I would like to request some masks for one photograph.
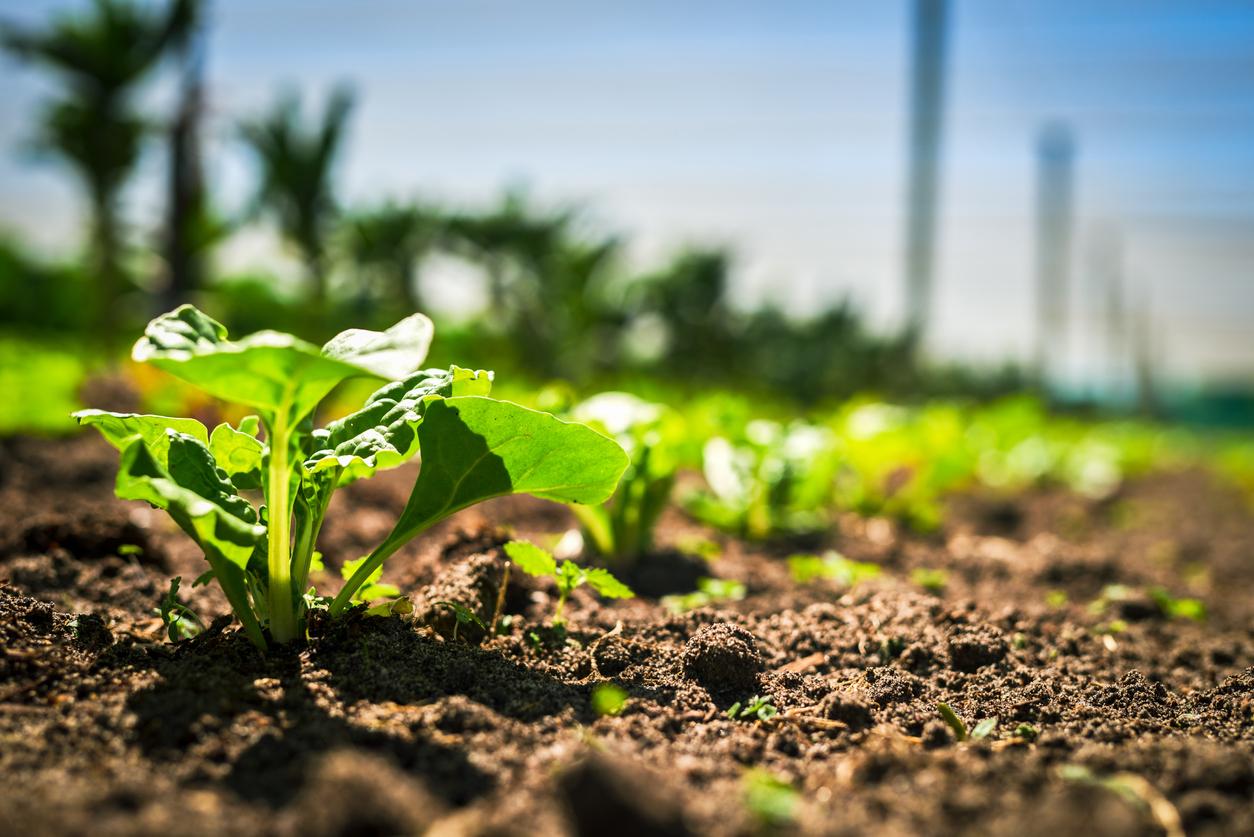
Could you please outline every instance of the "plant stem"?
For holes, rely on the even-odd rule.
[[[279,410],[271,434],[267,500],[269,507],[268,557],[268,598],[271,634],[276,642],[282,644],[296,639],[296,625],[290,573],[291,569],[290,529],[291,517],[289,461],[290,431],[284,411]]]
[[[382,563],[402,546],[409,538],[404,538],[396,540],[389,539],[376,548],[344,585],[331,604],[329,610],[332,616],[340,614],[352,601],[353,596],[365,581]]]

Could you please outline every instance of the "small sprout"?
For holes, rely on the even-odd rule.
[[[734,720],[749,720],[768,721],[778,715],[778,709],[766,698],[755,695],[745,703],[736,702],[728,709],[726,716]]]
[[[1013,649],[1020,650],[1026,648],[1028,641],[1026,635],[1021,632],[1017,632],[1012,636],[1011,643]]]
[[[948,573],[942,569],[918,567],[911,574],[911,581],[934,595],[941,595],[944,591],[948,582]]]
[[[863,581],[878,577],[881,573],[881,567],[875,563],[854,561],[834,551],[830,551],[822,556],[797,554],[787,559],[793,580],[800,584],[806,584],[818,579],[830,580],[842,587],[852,587]]]
[[[597,685],[592,691],[591,704],[594,711],[600,716],[616,716],[620,714],[625,706],[628,696],[625,690],[615,685],[607,683]]]
[[[1026,723],[1020,723],[1014,730],[1014,736],[1029,742],[1035,741],[1039,735],[1037,728],[1030,724]]]
[[[120,557],[137,556],[142,555],[144,551],[141,546],[134,544],[122,544],[116,548],[116,554]]]
[[[352,601],[359,603],[366,603],[378,599],[399,597],[400,592],[399,588],[390,584],[381,583],[382,569],[380,564],[365,580],[352,595]],[[361,566],[367,561],[367,556],[358,559],[345,562],[341,568],[341,575],[346,582],[351,579]]]
[[[937,702],[936,707],[943,720],[951,729],[955,735],[956,740],[961,742],[968,739],[968,732],[966,726],[949,705],[942,702]]]
[[[800,794],[790,783],[760,768],[747,771],[742,781],[745,807],[762,826],[781,827],[792,823],[796,816],[796,810],[800,801]]]
[[[697,580],[697,590],[687,594],[664,596],[660,602],[673,613],[681,613],[707,606],[718,602],[739,601],[745,597],[747,590],[743,583],[735,580],[712,578],[707,577]]]
[[[1069,600],[1066,591],[1055,589],[1049,591],[1045,597],[1046,604],[1051,608],[1056,609],[1060,609],[1066,606]]]
[[[169,640],[174,643],[191,638],[203,632],[205,627],[203,622],[193,610],[179,600],[178,593],[181,582],[181,575],[171,579],[169,589],[162,598],[155,612],[161,618]]]
[[[972,740],[982,740],[990,736],[997,728],[999,721],[998,716],[982,719],[971,731],[970,736]]]
[[[1168,591],[1161,587],[1156,587],[1149,590],[1149,594],[1163,614],[1170,619],[1183,618],[1198,622],[1206,621],[1207,613],[1206,607],[1201,600],[1194,598],[1175,598]]]
[[[366,609],[365,615],[371,617],[379,617],[402,616],[412,614],[414,609],[411,601],[405,597],[398,597],[392,600],[383,602]]]
[[[473,625],[488,633],[488,626],[475,613],[459,603],[448,601],[438,601],[433,603],[431,607],[444,607],[452,611],[455,617],[452,639],[456,641],[460,625]]]
[[[634,592],[605,569],[597,568],[583,568],[566,559],[559,566],[552,554],[527,541],[510,541],[504,548],[511,561],[523,571],[532,576],[552,578],[558,587],[558,601],[555,607],[552,623],[556,627],[564,624],[563,610],[569,595],[577,588],[586,583],[604,598],[634,598]]]

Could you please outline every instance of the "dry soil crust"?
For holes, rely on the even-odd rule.
[[[67,442],[0,441],[0,818],[2,834],[741,834],[770,828],[746,803],[746,770],[761,767],[799,790],[791,821],[774,827],[806,834],[1153,834],[1179,824],[1190,834],[1230,834],[1254,830],[1254,520],[1241,501],[1196,472],[1158,477],[1128,486],[1116,499],[1096,505],[1061,493],[956,500],[945,533],[924,538],[903,533],[885,521],[841,520],[825,540],[850,557],[882,563],[885,575],[852,591],[792,583],[783,560],[791,545],[753,546],[720,538],[724,555],[702,572],[746,582],[746,599],[673,616],[650,597],[605,605],[577,593],[566,637],[544,627],[552,590],[514,574],[505,612],[516,615],[504,636],[446,638],[451,626],[430,603],[451,597],[486,612],[500,587],[502,530],[538,538],[571,525],[565,510],[530,500],[500,501],[467,513],[394,558],[386,575],[415,598],[419,618],[315,622],[309,644],[261,655],[221,619],[205,635],[175,647],[163,642],[151,608],[171,575],[197,576],[201,559],[158,513],[111,498],[114,452],[86,437]],[[357,556],[383,535],[413,476],[404,470],[341,493],[325,528],[328,566]],[[1141,591],[1156,586],[1203,597],[1211,609],[1206,624],[1167,619]],[[693,561],[665,553],[635,575],[653,592],[692,586]],[[997,715],[997,730],[984,741],[957,743],[936,712],[942,700],[970,723]],[[614,682],[630,696],[621,716],[599,718],[589,704],[593,687]],[[724,711],[756,692],[780,711],[769,721],[730,720]],[[950,581],[938,596],[908,581],[918,567],[945,569]],[[711,534],[675,515],[665,521],[662,543]],[[1127,585],[1132,595],[1097,614],[1088,605],[1110,584]],[[206,614],[223,612],[215,592],[196,588],[190,598]],[[1104,786],[1063,767],[1082,766],[1094,780],[1129,773]],[[1033,743],[1014,733],[1021,724],[1039,732]]]

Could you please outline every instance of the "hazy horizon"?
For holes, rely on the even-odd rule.
[[[900,317],[909,23],[909,4],[640,3],[597,11],[576,3],[367,2],[357,3],[221,0],[211,6],[207,70],[211,110],[208,177],[219,207],[235,212],[246,198],[251,179],[246,153],[229,138],[233,121],[264,109],[286,83],[302,91],[307,109],[320,108],[332,83],[350,80],[360,95],[338,181],[346,206],[392,197],[486,206],[511,184],[526,183],[539,203],[580,203],[600,227],[625,234],[640,265],[656,264],[685,243],[728,244],[737,255],[736,288],[742,304],[769,297],[799,315],[848,296],[880,327],[893,327]],[[1049,120],[1065,120],[1077,136],[1077,202],[1069,363],[1077,379],[1103,368],[1100,295],[1088,266],[1093,243],[1102,230],[1116,229],[1123,244],[1128,300],[1149,300],[1157,349],[1173,379],[1254,376],[1254,116],[1254,6],[1232,3],[957,3],[953,6],[932,347],[939,356],[979,360],[1026,359],[1034,337],[1034,148],[1038,129]],[[14,231],[48,254],[76,246],[81,218],[76,185],[58,165],[33,162],[24,150],[38,103],[55,87],[44,75],[4,57],[0,90],[0,231]],[[158,153],[147,155],[128,201],[128,215],[149,230],[159,214],[164,168]],[[278,262],[272,241],[251,233],[227,245],[219,261],[235,269]],[[37,25],[54,10],[83,8],[83,0],[0,0],[2,19]]]

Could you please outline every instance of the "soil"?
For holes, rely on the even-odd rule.
[[[842,517],[821,544],[883,567],[882,575],[851,590],[792,581],[785,560],[796,544],[752,545],[725,538],[671,512],[660,529],[660,552],[631,573],[649,596],[603,603],[581,588],[571,600],[565,633],[547,626],[555,598],[549,585],[512,573],[497,636],[459,626],[436,601],[455,600],[490,621],[504,580],[500,543],[512,536],[548,539],[573,526],[566,509],[523,497],[497,501],[463,513],[393,557],[384,576],[415,600],[414,616],[314,621],[309,642],[262,655],[223,617],[197,638],[173,645],[152,610],[173,574],[190,581],[204,568],[196,549],[158,512],[112,498],[115,451],[87,435],[61,442],[11,438],[0,446],[0,834],[753,834],[1254,834],[1254,516],[1241,498],[1199,471],[1136,480],[1102,503],[1047,489],[1012,498],[971,495],[954,498],[943,532],[915,536],[887,520]],[[339,493],[324,529],[325,593],[336,588],[334,568],[378,542],[403,502],[414,472],[403,468]],[[743,581],[746,597],[676,615],[660,604],[661,593],[690,591],[698,574]],[[1205,623],[1168,617],[1150,590],[1202,598],[1210,613]],[[959,742],[937,712],[942,701],[967,722],[998,718],[989,736]],[[598,717],[590,697],[605,682],[628,695],[620,715]],[[227,612],[216,590],[183,586],[188,601],[209,618]],[[722,555],[705,566],[677,550],[695,536],[717,541]],[[755,695],[767,698],[777,713],[732,720],[725,712]],[[915,568],[945,570],[946,585],[930,592],[910,582]]]

